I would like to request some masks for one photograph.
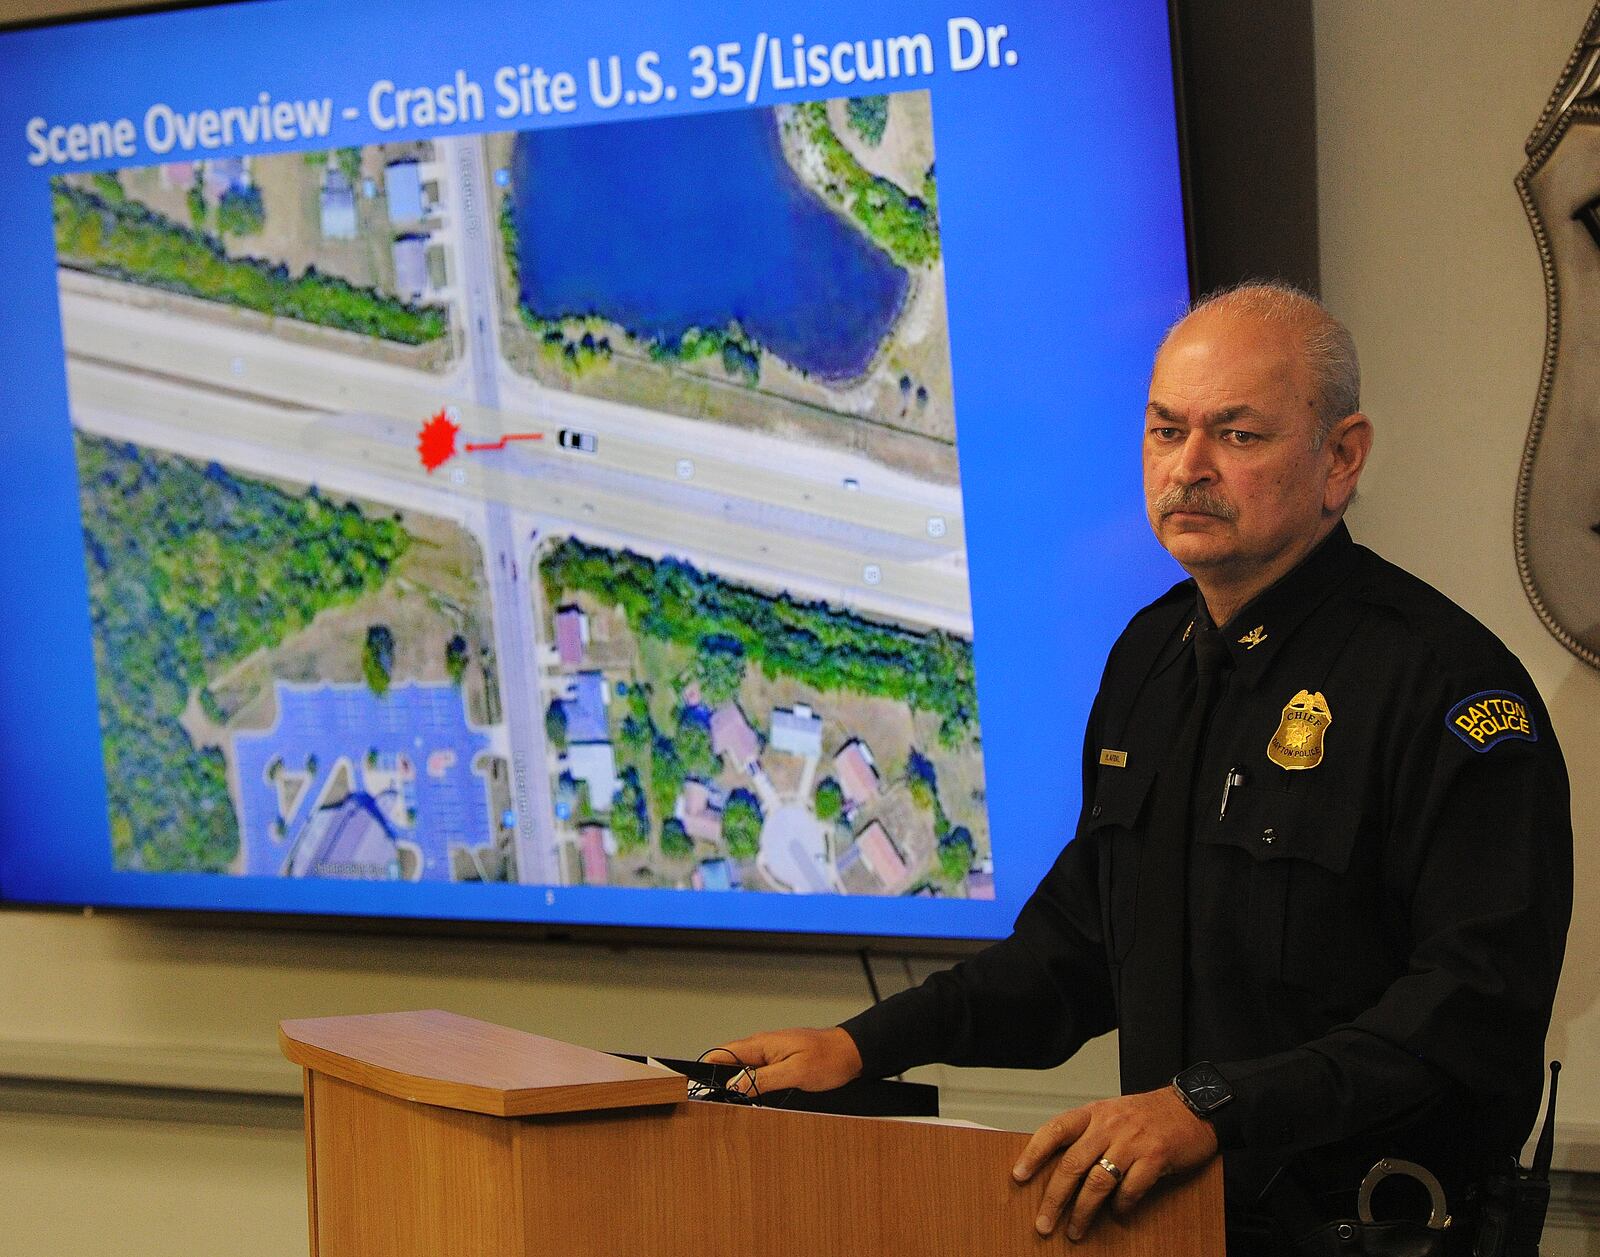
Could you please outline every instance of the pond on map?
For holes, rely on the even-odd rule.
[[[909,284],[908,273],[799,181],[783,155],[776,116],[769,108],[524,132],[515,141],[512,175],[523,304],[543,317],[596,314],[621,325],[641,339],[675,339],[692,326],[720,329],[736,319],[746,332],[786,362],[823,379],[848,379],[862,374],[897,317]]]

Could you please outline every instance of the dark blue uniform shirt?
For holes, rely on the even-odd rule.
[[[1571,827],[1566,769],[1547,714],[1522,665],[1487,629],[1435,590],[1353,542],[1342,524],[1298,567],[1222,626],[1232,659],[1194,770],[1188,858],[1184,1059],[1216,1063],[1236,1097],[1212,1117],[1224,1154],[1230,1206],[1252,1200],[1284,1163],[1315,1189],[1345,1201],[1378,1156],[1401,1155],[1434,1169],[1458,1203],[1467,1184],[1520,1147],[1537,1115],[1544,1047],[1571,907]],[[1161,767],[1194,688],[1193,636],[1206,611],[1186,581],[1136,615],[1112,650],[1083,744],[1083,808],[1076,834],[1022,910],[1010,938],[845,1023],[873,1077],[923,1063],[1050,1068],[1118,1024],[1123,961],[1133,940],[1140,846],[1163,782]]]

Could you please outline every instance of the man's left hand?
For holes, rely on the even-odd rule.
[[[1064,1148],[1046,1189],[1036,1221],[1037,1231],[1046,1236],[1054,1229],[1066,1204],[1073,1202],[1066,1234],[1074,1242],[1082,1239],[1109,1197],[1118,1215],[1128,1214],[1161,1178],[1201,1167],[1217,1154],[1218,1144],[1213,1126],[1193,1113],[1171,1086],[1159,1090],[1100,1101],[1057,1115],[1036,1131],[1012,1172],[1018,1182],[1027,1182],[1053,1153]],[[1121,1172],[1120,1179],[1099,1164],[1103,1157]]]

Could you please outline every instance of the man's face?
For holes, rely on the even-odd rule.
[[[1176,329],[1159,354],[1151,379],[1143,446],[1144,481],[1149,519],[1159,541],[1192,576],[1249,582],[1256,573],[1273,573],[1297,560],[1318,539],[1323,524],[1330,463],[1326,450],[1311,448],[1316,425],[1314,394],[1294,330],[1240,313],[1213,309],[1191,316]]]

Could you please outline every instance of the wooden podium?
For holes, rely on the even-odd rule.
[[[279,1026],[283,1053],[304,1069],[311,1257],[939,1257],[995,1257],[1052,1252],[1117,1257],[1223,1257],[1220,1165],[1154,1194],[1128,1224],[1105,1215],[1083,1244],[1036,1236],[1032,1223],[1045,1179],[1017,1187],[1008,1172],[1028,1139],[1024,1134],[898,1120],[831,1116],[688,1100],[683,1076],[439,1010],[287,1021]]]

